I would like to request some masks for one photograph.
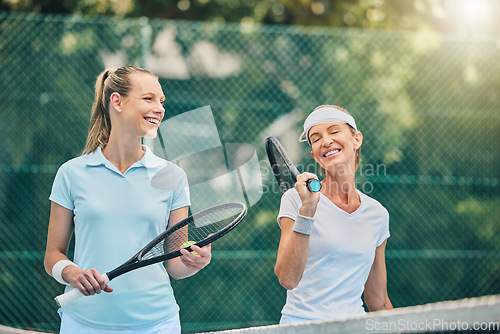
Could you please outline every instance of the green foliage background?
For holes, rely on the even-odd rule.
[[[134,64],[146,67],[159,76],[167,98],[167,117],[210,104],[222,142],[246,142],[257,148],[264,188],[263,198],[249,210],[246,220],[234,233],[216,244],[211,265],[192,278],[173,282],[185,333],[277,323],[286,297],[273,272],[280,231],[275,221],[280,195],[267,165],[263,142],[268,135],[278,136],[301,169],[315,170],[306,147],[296,143],[302,120],[316,105],[331,103],[343,106],[354,115],[364,136],[362,170],[358,177],[360,189],[379,200],[391,213],[391,232],[387,252],[389,294],[396,307],[445,300],[500,293],[500,240],[499,135],[500,49],[496,38],[427,32],[375,31],[321,27],[264,25],[248,21],[242,23],[194,22],[159,19],[73,16],[2,13],[0,19],[0,231],[0,324],[57,331],[58,319],[52,298],[62,290],[44,271],[42,263],[49,212],[48,197],[55,172],[61,163],[81,153],[86,136],[95,78],[105,67]]]

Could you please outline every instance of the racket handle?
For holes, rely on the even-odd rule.
[[[308,181],[307,179],[306,185],[307,187],[310,192],[316,192],[320,191],[320,190],[322,186],[319,180],[315,179],[309,179]]]
[[[82,292],[75,288],[71,290],[54,298],[59,308],[61,308],[78,299],[83,296],[84,296]],[[107,274],[103,274],[102,276],[107,284],[109,281]]]

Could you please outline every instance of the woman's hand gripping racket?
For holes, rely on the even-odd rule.
[[[286,192],[288,189],[293,188],[297,180],[297,177],[300,173],[289,158],[286,152],[276,137],[270,137],[266,139],[266,149],[269,161],[279,186],[282,193]],[[307,188],[312,192],[318,192],[321,188],[321,184],[319,180],[315,179],[309,179],[306,184]]]
[[[220,205],[204,210],[186,218],[162,233],[154,239],[134,256],[123,264],[113,270],[103,274],[106,283],[119,276],[132,270],[181,256],[180,249],[185,248],[187,242],[196,246],[203,247],[211,243],[225,235],[240,223],[246,215],[247,210],[245,205],[238,202]],[[60,308],[68,304],[84,295],[76,288],[54,298]],[[190,246],[185,249],[192,251]]]

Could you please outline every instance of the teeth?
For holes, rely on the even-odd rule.
[[[157,125],[159,122],[159,120],[151,118],[145,118],[147,121],[153,124]]]
[[[325,154],[325,157],[328,157],[329,156],[337,153],[341,151],[338,149],[336,150],[334,150],[329,152]]]

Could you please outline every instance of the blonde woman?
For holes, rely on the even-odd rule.
[[[199,256],[181,249],[183,256],[167,261],[165,265],[152,265],[126,274],[112,282],[113,288],[107,285],[100,274],[121,264],[133,255],[148,242],[167,228],[188,216],[189,193],[186,175],[180,168],[154,155],[141,141],[143,137],[154,137],[165,112],[163,105],[165,98],[157,77],[142,68],[130,66],[105,71],[97,77],[89,134],[83,155],[64,163],[57,172],[50,197],[51,209],[44,265],[48,273],[61,283],[80,290],[85,296],[101,294],[97,297],[81,298],[62,309],[61,333],[174,333],[181,333],[178,309],[169,280],[169,275],[176,279],[191,276],[208,264],[211,258],[210,246],[202,248],[192,246]],[[174,171],[176,188],[168,191],[156,189],[150,186],[149,177],[167,164],[171,164]],[[75,236],[74,260],[68,260],[68,250],[73,232]]]
[[[295,188],[287,191],[282,197],[278,220],[281,230],[281,234],[275,272],[282,286],[288,290],[286,303],[282,311],[281,324],[321,319],[332,319],[365,313],[361,297],[364,292],[364,299],[370,311],[393,308],[387,293],[385,255],[386,240],[389,236],[389,215],[386,209],[377,201],[356,189],[355,173],[359,166],[363,135],[357,128],[354,118],[345,109],[331,105],[318,106],[306,119],[300,139],[311,146],[311,155],[325,174],[320,192],[312,193],[306,187],[307,180],[318,177],[311,173],[304,173],[298,176]]]

